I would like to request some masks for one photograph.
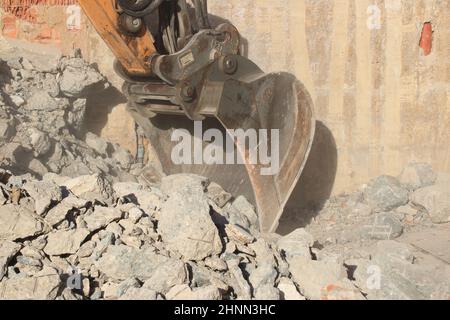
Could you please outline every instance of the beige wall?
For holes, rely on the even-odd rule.
[[[239,28],[245,40],[247,54],[266,71],[290,71],[306,84],[315,102],[317,117],[320,122],[319,133],[307,174],[310,183],[321,179],[328,181],[335,193],[356,188],[371,178],[381,174],[397,175],[406,163],[412,161],[424,161],[432,163],[438,171],[450,171],[450,0],[385,0],[325,0],[210,0],[210,9],[213,14],[228,19]],[[91,117],[103,135],[126,145],[133,144],[132,122],[124,114],[123,105],[117,108],[101,109],[102,118]],[[78,40],[89,59],[97,62],[106,74],[112,75],[110,52],[88,25]],[[434,28],[434,40],[432,54],[425,57],[418,45],[423,23],[432,21]],[[376,4],[380,10],[380,30],[370,30],[367,25],[369,6]],[[320,188],[324,186],[312,183],[309,189]]]

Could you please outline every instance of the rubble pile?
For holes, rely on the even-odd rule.
[[[83,126],[86,110],[87,97],[91,94],[98,94],[109,85],[103,76],[81,58],[75,57],[62,57],[58,59],[51,59],[35,54],[29,54],[27,59],[14,51],[0,56],[0,84],[1,88],[0,101],[0,166],[18,175],[29,173],[36,177],[41,178],[49,172],[71,177],[96,173],[107,175],[118,181],[132,181],[136,180],[129,172],[133,170],[133,157],[129,152],[117,145],[111,144],[91,133],[85,134]]]
[[[1,63],[0,139],[0,299],[121,300],[201,300],[272,299],[295,300],[318,299],[447,299],[450,295],[450,266],[442,261],[426,262],[415,248],[401,241],[401,237],[411,229],[450,223],[450,179],[437,175],[428,165],[414,164],[407,167],[399,178],[383,176],[373,181],[359,192],[331,199],[312,222],[283,236],[261,233],[255,208],[243,197],[229,194],[216,183],[195,175],[158,176],[154,179],[146,179],[145,168],[138,166],[127,151],[92,134],[81,136],[87,98],[107,85],[104,77],[80,58],[63,57],[57,61],[24,58],[14,54],[4,57]]]

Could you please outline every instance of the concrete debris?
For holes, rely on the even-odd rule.
[[[10,241],[2,241],[0,244],[0,280],[3,280],[2,279],[6,273],[7,268],[12,258],[20,251],[21,247],[21,245]]]
[[[63,57],[60,63],[62,74],[59,80],[59,85],[62,92],[66,97],[73,98],[78,98],[87,94],[87,91],[94,85],[104,82],[104,77],[99,74],[99,73],[80,58],[69,58]]]
[[[411,200],[414,204],[419,206],[423,208],[427,211],[430,216],[432,221],[437,224],[446,223],[450,222],[450,183],[445,184],[441,184],[427,187],[418,190],[411,195]]]
[[[84,217],[84,221],[86,222],[88,228],[90,232],[104,228],[113,222],[118,221],[123,218],[123,213],[119,209],[115,208],[99,207],[95,207],[94,212]]]
[[[88,175],[75,178],[64,183],[64,187],[65,187],[76,196],[80,198],[88,200],[94,202],[97,200],[101,202],[110,203],[114,200],[114,194],[112,186],[110,182],[102,176],[98,174],[94,175]]]
[[[280,235],[261,233],[256,208],[243,196],[229,193],[216,183],[200,176],[189,174],[165,176],[161,167],[138,165],[128,151],[93,134],[84,132],[85,111],[91,97],[108,86],[104,77],[80,58],[60,57],[48,62],[32,55],[3,57],[7,71],[0,78],[0,299],[117,300],[244,300],[298,300],[313,299],[336,300],[381,299],[447,299],[450,295],[450,272],[445,254],[431,254],[408,244],[406,237],[415,230],[432,233],[436,228],[448,226],[450,221],[450,175],[434,172],[430,165],[417,163],[409,164],[398,177],[383,176],[375,179],[367,186],[352,193],[333,197],[316,210],[297,213],[293,221],[281,221]]]
[[[368,203],[373,207],[381,211],[387,212],[395,209],[408,203],[408,192],[401,184],[396,178],[388,176],[381,176],[371,182],[367,189],[365,193],[365,197]]]
[[[166,202],[162,205],[159,223],[159,229],[163,239],[167,244],[167,248],[171,251],[177,252],[183,256],[187,260],[199,261],[216,254],[220,254],[222,250],[222,244],[217,227],[214,224],[211,218],[210,209],[207,198],[204,192],[202,181],[192,178],[192,176],[175,176],[179,189],[167,188],[168,181],[173,178],[163,178],[162,189],[171,192],[169,197]]]
[[[43,221],[39,219],[39,217],[27,208],[22,207],[12,204],[8,204],[0,207],[0,239],[13,241],[21,239],[25,239],[41,235],[45,231],[45,227]]]
[[[283,253],[287,258],[298,256],[302,256],[307,258],[311,258],[311,253],[310,248],[314,245],[314,240],[313,236],[303,229],[298,229],[290,234],[278,240],[277,243],[278,247]]]
[[[52,256],[58,256],[76,253],[80,247],[82,243],[87,237],[91,233],[86,229],[76,229],[72,230],[63,230],[54,232],[49,234],[47,240],[47,244],[44,250],[47,255]]]
[[[59,275],[56,270],[48,267],[31,277],[15,277],[1,281],[0,284],[0,299],[5,300],[53,300],[57,297],[59,288],[61,284],[61,280]]]
[[[140,280],[141,281],[145,281],[151,278],[158,267],[168,262],[169,258],[159,254],[155,253],[153,249],[149,248],[145,249],[138,249],[129,247],[122,245],[117,246],[109,246],[106,251],[96,264],[97,268],[108,277],[115,280],[125,280],[132,277]]]
[[[437,179],[437,175],[433,168],[430,164],[424,163],[411,163],[405,167],[398,180],[404,185],[408,187],[408,189],[414,191],[420,188],[431,186],[435,184]]]
[[[35,182],[27,182],[24,186],[24,190],[34,199],[35,203],[35,210],[37,214],[42,215],[49,209],[52,204],[56,204],[62,200],[63,196],[61,189],[59,186],[52,182],[46,182],[42,181],[38,182],[34,181]]]

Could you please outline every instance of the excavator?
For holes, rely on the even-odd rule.
[[[225,20],[212,26],[206,0],[77,0],[96,30],[116,57],[115,70],[124,80],[123,91],[129,101],[128,110],[149,140],[159,159],[166,174],[190,173],[204,176],[217,183],[233,195],[243,195],[254,205],[258,214],[258,228],[264,232],[272,232],[276,230],[285,207],[300,177],[308,158],[315,132],[315,121],[312,101],[306,89],[296,77],[286,72],[266,74],[254,63],[241,54],[242,50],[241,36],[235,26]],[[206,164],[199,162],[176,164],[171,157],[175,143],[173,133],[181,128],[196,138],[195,124],[201,122],[203,130],[215,129],[226,135],[235,130],[277,133],[278,140],[270,139],[268,149],[279,153],[279,170],[271,174],[260,174],[267,163],[249,161],[249,156],[252,152],[250,144],[233,142],[243,162],[239,164],[219,163]],[[215,142],[211,140],[200,142],[207,145]]]

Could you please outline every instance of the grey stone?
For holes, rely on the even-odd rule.
[[[158,297],[157,292],[144,288],[130,288],[124,295],[119,298],[119,300],[134,301],[134,300],[143,301],[153,301],[157,300]]]
[[[8,267],[9,264],[11,260],[20,250],[22,246],[19,244],[15,243],[11,241],[4,241],[0,240],[0,282],[6,274]]]
[[[252,235],[246,230],[240,226],[236,225],[229,224],[225,226],[225,231],[229,239],[241,244],[245,245],[253,243],[255,241],[255,237]]]
[[[150,279],[158,267],[168,262],[169,258],[155,253],[150,249],[137,249],[124,246],[109,246],[105,253],[102,256],[96,263],[96,267],[109,278],[120,280],[125,280],[131,278],[136,278],[142,281]]]
[[[115,208],[110,208],[106,207],[96,206],[93,213],[84,217],[85,222],[87,223],[87,226],[90,231],[95,231],[104,228],[109,224],[113,222],[119,221],[123,217],[123,213],[119,209]]]
[[[45,155],[49,152],[52,146],[50,139],[47,133],[41,131],[35,128],[30,128],[28,131],[31,146],[32,146],[34,151],[34,155],[37,157]]]
[[[394,214],[390,213],[376,214],[371,224],[365,225],[361,227],[361,237],[365,238],[377,240],[392,240],[400,237],[403,233],[404,228],[401,222],[396,218]]]
[[[241,269],[239,266],[239,260],[232,259],[234,260],[228,260],[227,263],[229,271],[230,276],[232,280],[232,284],[234,291],[239,299],[246,300],[250,300],[252,296],[251,291],[252,291],[250,285],[244,277]]]
[[[328,261],[314,261],[309,258],[299,256],[288,259],[290,267],[290,270],[294,280],[301,290],[302,294],[306,297],[313,300],[322,300],[327,294],[323,291],[328,287],[337,284],[340,280],[344,278],[345,271],[342,265]]]
[[[134,162],[134,158],[133,157],[129,151],[125,149],[120,147],[116,147],[112,155],[112,158],[120,165],[122,169],[127,170],[129,170]]]
[[[186,267],[184,263],[180,261],[176,260],[171,260],[166,263],[162,265],[157,268],[152,276],[144,283],[143,288],[153,290],[159,293],[166,294],[172,288],[177,285],[188,283],[189,279],[189,275]]]
[[[108,148],[108,144],[106,140],[103,139],[92,133],[88,132],[86,135],[86,139],[85,140],[88,146],[93,149],[98,153],[102,155],[107,155]]]
[[[15,134],[15,130],[13,126],[13,122],[10,120],[6,120],[0,119],[0,143],[9,142],[10,138]]]
[[[44,224],[40,221],[38,217],[28,210],[12,204],[0,207],[0,239],[13,241],[20,239],[24,239],[37,236],[41,234],[45,231]]]
[[[70,254],[75,254],[79,249],[81,245],[90,233],[87,229],[79,228],[72,230],[62,230],[51,233],[48,235],[46,248],[44,248],[44,252],[50,256],[58,256]]]
[[[223,188],[216,183],[213,182],[208,185],[207,190],[207,194],[208,198],[216,204],[219,208],[223,208],[232,198],[232,195],[224,190]]]
[[[49,210],[44,219],[49,225],[53,226],[57,225],[66,219],[67,214],[77,212],[78,212],[82,209],[86,208],[89,203],[87,200],[84,200],[71,195],[62,200],[58,205]]]
[[[50,96],[47,92],[39,90],[36,90],[27,101],[26,105],[26,109],[30,111],[53,111],[57,110],[59,106],[56,100]]]
[[[59,275],[53,268],[46,267],[41,271],[31,277],[14,277],[0,282],[0,299],[5,300],[53,300],[57,297],[58,291],[61,285],[61,280]]]
[[[210,258],[206,258],[205,261],[205,265],[209,268],[215,271],[222,272],[224,272],[228,270],[228,267],[225,261],[224,260],[217,257],[212,257]]]
[[[85,117],[87,105],[85,104],[87,103],[86,99],[76,99],[71,105],[68,111],[67,116],[67,123],[77,132],[81,132],[83,128]]]
[[[218,288],[214,287],[215,286],[210,286],[199,288],[193,290],[187,285],[180,285],[171,289],[169,293],[165,296],[169,300],[176,300],[199,301],[205,301],[221,300],[221,294]]]
[[[414,191],[421,188],[433,185],[437,179],[437,175],[434,171],[432,166],[430,164],[422,163],[409,163],[404,169],[399,178],[399,180],[403,185],[407,186],[409,190],[413,190]]]
[[[381,176],[371,182],[365,191],[365,198],[369,204],[374,208],[381,211],[387,212],[395,209],[408,203],[409,199],[409,193],[401,184],[396,178],[388,176]]]
[[[187,260],[201,261],[210,256],[221,253],[222,249],[222,243],[218,231],[211,218],[210,213],[210,207],[206,198],[200,185],[196,188],[190,189],[182,187],[182,192],[177,193],[172,191],[168,200],[162,205],[161,214],[159,222],[159,232],[168,249],[179,253]]]
[[[59,186],[52,182],[39,181],[30,181],[25,184],[24,188],[30,196],[34,199],[35,203],[35,209],[37,214],[41,215],[45,213],[49,208],[52,204],[56,204],[62,200],[63,196],[61,189]]]
[[[236,210],[239,214],[243,215],[248,221],[250,225],[255,227],[258,228],[259,224],[259,222],[257,214],[254,207],[245,197],[241,196],[239,196],[232,204],[232,208]],[[231,223],[239,224],[241,223],[236,223],[232,216],[230,222]],[[242,226],[246,227],[245,225]]]
[[[107,203],[112,203],[114,196],[114,192],[111,183],[100,174],[96,174],[94,175],[87,175],[76,178],[65,182],[65,187],[75,195],[78,197],[94,202],[97,200]]]
[[[411,300],[448,299],[448,293],[450,289],[450,268],[444,264],[413,264],[411,258],[410,249],[405,245],[393,242],[384,242],[378,246],[373,254],[372,260],[356,260],[352,264],[356,269],[353,276],[357,284],[370,300]]]
[[[450,222],[450,183],[446,184],[440,184],[420,189],[415,192],[411,195],[411,200],[414,204],[426,209],[434,223],[439,224],[446,223]]]
[[[173,193],[184,193],[203,194],[207,188],[210,183],[208,179],[204,177],[196,175],[188,174],[178,174],[169,176],[163,178],[161,184],[161,190],[164,194],[169,195]]]
[[[253,288],[257,291],[260,287],[264,287],[269,286],[273,288],[275,286],[275,282],[278,276],[278,272],[273,265],[266,263],[264,264],[258,264],[257,268],[250,274],[249,281]]]
[[[273,285],[265,285],[258,287],[255,291],[255,300],[262,301],[272,301],[281,300],[281,293],[279,289],[274,287]]]
[[[290,234],[281,238],[277,241],[277,245],[279,249],[283,252],[286,257],[302,256],[306,258],[311,258],[311,253],[310,249],[314,243],[314,239],[312,235],[308,233],[305,229],[297,229]]]
[[[279,291],[280,290],[281,294],[281,298],[282,300],[295,301],[305,300],[305,297],[300,294],[296,286],[293,281],[287,278],[281,278],[277,287]]]
[[[62,93],[66,96],[70,98],[79,98],[86,94],[86,90],[96,84],[103,82],[104,80],[103,76],[102,76],[92,68],[85,66],[82,68],[78,68],[71,66],[67,66],[64,70],[59,80],[59,85]]]

